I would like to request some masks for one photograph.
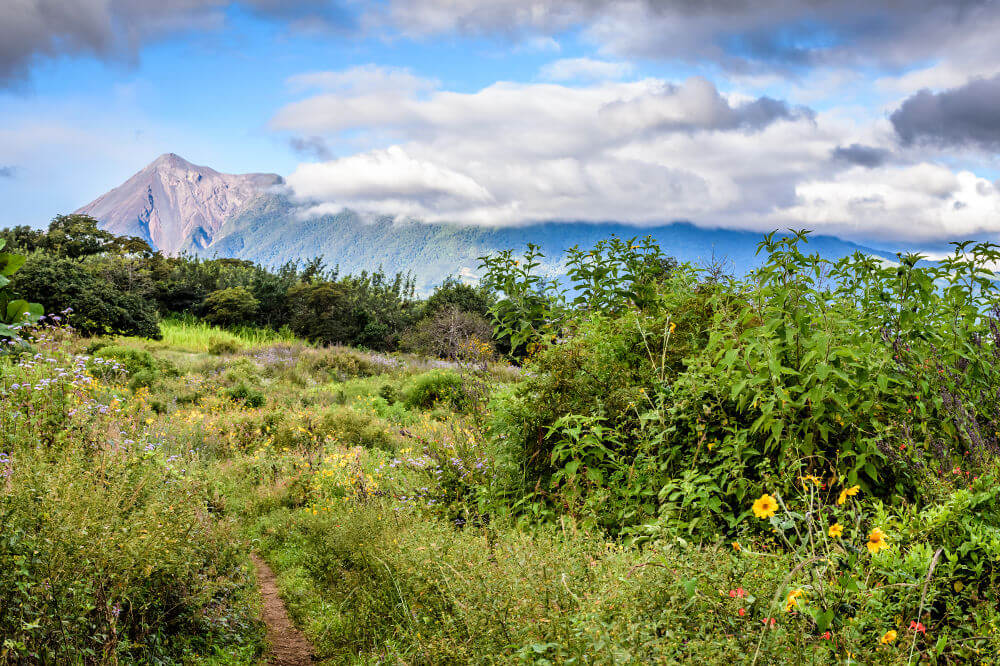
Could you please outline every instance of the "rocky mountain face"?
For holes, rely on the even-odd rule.
[[[169,153],[159,157],[124,183],[76,211],[89,215],[100,221],[103,228],[116,234],[142,237],[156,249],[172,255],[184,248],[204,249],[210,245],[225,222],[250,202],[273,186],[283,183],[283,179],[275,174],[224,174],[207,167],[194,165],[175,154]]]

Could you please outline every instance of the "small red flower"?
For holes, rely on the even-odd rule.
[[[764,618],[762,621],[765,627],[769,627],[774,628],[774,627],[776,623],[776,619],[774,618]]]
[[[918,633],[922,633],[926,634],[926,629],[923,624],[917,621],[911,621],[909,628],[914,631]]]
[[[746,613],[745,609],[741,607],[738,611],[737,610],[739,616],[743,617]]]
[[[828,640],[831,640],[831,632],[828,630],[822,634],[821,638]]]
[[[742,587],[740,587],[729,591],[729,598],[745,598],[746,594]]]

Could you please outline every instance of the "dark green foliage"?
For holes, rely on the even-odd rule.
[[[483,287],[466,284],[453,277],[449,277],[442,284],[438,286],[424,304],[423,317],[430,317],[443,310],[451,309],[476,314],[482,317],[488,317],[493,300],[490,291]]]
[[[343,344],[357,336],[361,329],[358,313],[354,311],[346,285],[330,282],[310,283],[302,282],[289,289],[288,296],[292,312],[290,326],[296,334],[304,338],[329,344]]]
[[[422,308],[414,295],[413,278],[399,274],[390,276],[380,270],[355,276],[341,276],[337,268],[329,271],[320,257],[301,266],[290,262],[273,271],[246,260],[227,258],[204,259],[192,256],[164,257],[139,238],[117,237],[98,228],[97,221],[85,215],[56,216],[45,233],[24,227],[2,230],[0,237],[23,251],[31,252],[17,288],[52,310],[73,309],[69,322],[85,335],[120,334],[158,338],[157,316],[197,316],[219,326],[258,326],[278,329],[290,325],[299,336],[326,344],[346,344],[381,350],[395,350],[401,333],[417,319]],[[482,310],[482,293],[458,283],[447,285],[435,303],[455,301]]]
[[[41,248],[57,256],[74,259],[101,254],[114,247],[116,238],[113,234],[99,229],[96,220],[86,215],[72,214],[70,215],[58,215],[52,220],[44,239],[40,244]]]
[[[67,319],[71,325],[85,335],[122,334],[158,339],[160,335],[156,310],[152,303],[138,294],[121,291],[100,274],[100,265],[36,252],[16,276],[11,286],[16,292],[29,299],[39,301],[50,313],[72,309]]]
[[[289,325],[296,334],[307,339],[326,344],[347,344],[379,350],[394,349],[402,330],[412,323],[416,307],[413,297],[413,281],[399,273],[392,279],[380,271],[375,273],[337,279],[316,279],[300,282],[289,289],[287,297],[291,313]]]
[[[244,325],[253,320],[258,311],[259,302],[247,288],[242,286],[238,286],[214,291],[207,296],[202,306],[205,320],[212,324],[225,327]]]
[[[534,499],[557,496],[572,510],[613,530],[660,515],[691,530],[732,529],[748,515],[749,502],[766,488],[787,494],[803,473],[835,478],[889,501],[911,500],[928,491],[927,479],[957,466],[988,465],[1000,448],[1000,411],[994,398],[1000,385],[996,362],[1000,355],[1000,325],[996,284],[985,267],[1000,255],[990,245],[960,246],[954,256],[935,265],[920,265],[916,256],[901,256],[897,267],[863,255],[833,263],[803,252],[806,234],[768,238],[760,245],[764,265],[745,281],[701,280],[696,272],[662,260],[654,245],[612,241],[587,253],[574,250],[568,259],[571,282],[565,293],[535,274],[541,259],[533,248],[521,263],[509,254],[485,260],[489,282],[502,293],[495,312],[498,332],[534,346],[526,380],[498,404],[495,429],[504,435],[519,472],[511,475],[514,493],[535,493]]]

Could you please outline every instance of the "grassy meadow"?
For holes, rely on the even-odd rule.
[[[544,300],[546,286],[530,275],[531,257],[497,256],[486,279],[508,276],[496,320],[520,366],[509,365],[487,341],[468,341],[450,361],[306,343],[287,334],[170,319],[161,322],[162,339],[81,336],[54,321],[34,328],[29,344],[0,357],[0,663],[257,664],[267,651],[250,554],[256,551],[273,567],[289,612],[325,664],[919,664],[994,663],[1000,648],[997,565],[1000,554],[1000,486],[997,482],[998,313],[984,306],[991,286],[974,262],[937,268],[842,264],[840,276],[820,275],[814,259],[781,242],[754,283],[707,280],[660,263],[649,247],[605,245],[577,258],[578,301]],[[626,290],[614,275],[631,275]]]

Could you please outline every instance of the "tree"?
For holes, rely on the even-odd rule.
[[[122,291],[95,271],[101,271],[102,266],[37,252],[14,277],[11,286],[15,292],[30,300],[38,301],[50,312],[72,309],[68,319],[70,324],[84,335],[131,335],[157,339],[161,337],[157,320],[157,313],[153,303],[137,294]]]
[[[53,254],[69,258],[79,258],[103,253],[114,248],[115,244],[119,239],[113,234],[98,228],[98,221],[90,216],[81,214],[57,215],[50,223],[43,247]]]
[[[443,310],[450,309],[456,309],[466,312],[474,313],[483,317],[488,317],[492,300],[488,291],[480,287],[475,287],[464,283],[453,277],[449,277],[439,286],[427,300],[424,306],[424,317],[430,317]]]
[[[207,321],[213,324],[221,326],[232,326],[250,323],[258,312],[259,302],[248,289],[242,286],[238,286],[214,291],[207,296],[202,306]]]
[[[352,302],[349,288],[343,283],[325,282],[301,283],[292,287],[287,294],[291,313],[290,326],[296,334],[308,339],[325,343],[348,344],[356,338],[362,327]]]

